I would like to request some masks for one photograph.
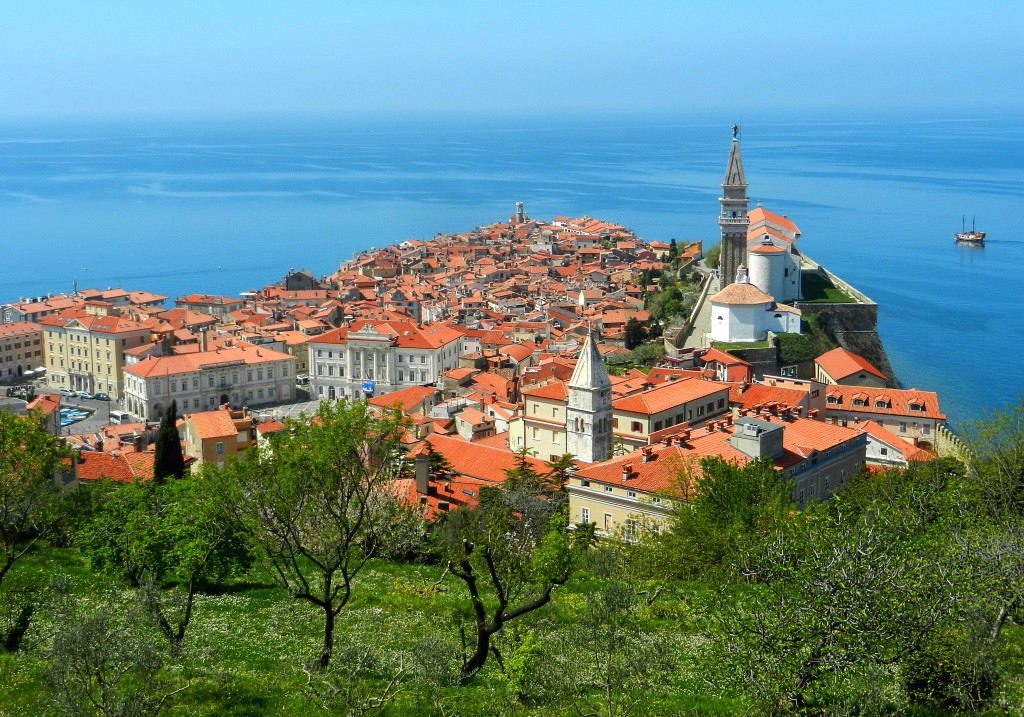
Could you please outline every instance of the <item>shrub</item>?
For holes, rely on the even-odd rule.
[[[901,665],[904,686],[910,704],[960,711],[974,711],[989,703],[998,684],[998,675],[995,656],[988,642],[962,629],[948,629],[939,632],[903,661]]]

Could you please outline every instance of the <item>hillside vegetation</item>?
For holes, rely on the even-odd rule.
[[[644,532],[639,542],[594,541],[589,526],[569,526],[562,484],[569,464],[556,460],[541,474],[520,459],[501,489],[482,490],[478,509],[453,511],[430,525],[395,501],[394,483],[412,478],[397,442],[404,424],[399,416],[372,416],[361,403],[323,408],[316,423],[285,434],[272,452],[182,478],[132,485],[89,485],[69,494],[48,489],[60,448],[27,419],[0,414],[0,539],[0,715],[698,715],[804,714],[913,715],[1018,713],[1024,703],[1024,612],[1024,406],[997,415],[967,436],[974,453],[966,464],[947,459],[854,478],[832,502],[799,510],[771,465],[761,461],[741,468],[717,459],[706,460],[689,500],[661,530]]]

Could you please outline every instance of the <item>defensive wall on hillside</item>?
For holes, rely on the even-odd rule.
[[[877,330],[878,305],[872,300],[854,287],[803,254],[804,272],[817,273],[829,279],[833,285],[854,299],[856,303],[795,302],[794,306],[805,315],[813,313],[818,315],[818,325],[837,345],[864,358],[889,378],[887,384],[895,389],[899,385]]]

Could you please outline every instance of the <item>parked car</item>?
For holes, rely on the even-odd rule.
[[[92,394],[88,392],[84,391],[79,394],[80,399],[92,399],[94,398],[93,394]]]
[[[93,396],[94,399],[102,401],[108,401],[110,400],[108,395],[104,393],[98,393]]]
[[[59,392],[60,396],[65,397],[77,397],[78,393],[75,391],[66,388],[62,388]]]

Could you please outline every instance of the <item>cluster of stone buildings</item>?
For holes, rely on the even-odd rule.
[[[687,267],[700,257],[700,243],[679,247],[644,241],[622,226],[586,217],[533,220],[520,202],[510,218],[466,232],[359,253],[330,276],[317,278],[307,271],[292,271],[280,282],[235,298],[201,294],[174,299],[139,291],[93,290],[21,300],[0,308],[0,379],[44,376],[50,389],[105,394],[137,421],[106,429],[111,435],[77,436],[82,478],[111,470],[127,481],[144,473],[146,459],[117,457],[146,452],[152,425],[174,400],[190,461],[222,464],[283,426],[278,422],[258,423],[250,409],[295,401],[300,392],[321,400],[367,400],[376,407],[396,406],[409,416],[408,449],[417,476],[395,489],[429,515],[475,503],[480,487],[500,482],[520,452],[539,470],[568,453],[577,466],[568,485],[573,521],[595,522],[601,535],[627,534],[662,520],[689,493],[703,459],[717,455],[738,463],[766,459],[791,483],[799,503],[826,498],[866,463],[884,467],[932,457],[935,433],[944,421],[934,393],[886,388],[886,377],[865,361],[839,349],[819,357],[814,377],[755,376],[750,364],[725,350],[708,345],[669,367],[610,375],[606,359],[624,349],[627,323],[649,323],[647,278],[665,269],[670,251]],[[760,342],[768,332],[799,332],[800,257],[796,224],[759,206],[749,211],[739,145],[733,138],[718,216],[722,235],[721,290],[710,297],[712,343]],[[434,450],[445,456],[459,477],[435,482],[423,457]]]

